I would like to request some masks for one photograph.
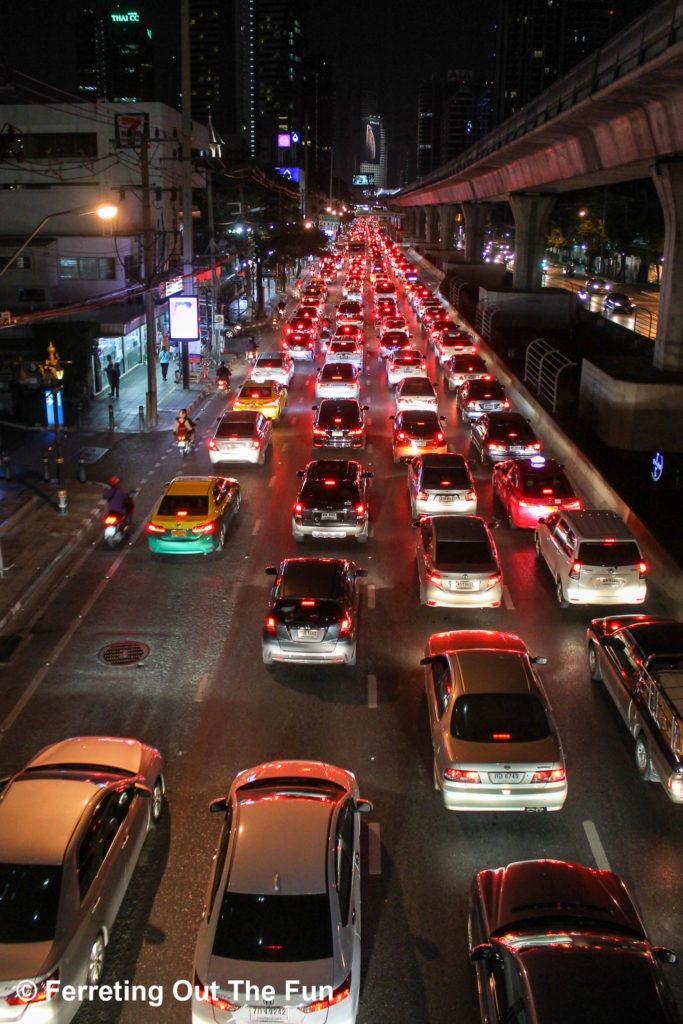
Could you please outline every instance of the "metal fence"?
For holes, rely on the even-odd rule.
[[[525,364],[524,383],[540,397],[553,413],[557,412],[559,401],[559,395],[560,383],[562,375],[572,368],[576,368],[577,364],[547,342],[542,337],[532,341],[527,348],[525,358]]]

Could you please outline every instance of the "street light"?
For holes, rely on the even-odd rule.
[[[111,203],[101,203],[96,209],[79,207],[46,215],[28,237],[7,261],[0,271],[1,278],[23,251],[49,220],[60,216],[71,215],[85,216],[90,215],[96,215],[105,220],[113,219],[118,214],[118,207]]]
[[[54,419],[58,506],[59,514],[63,515],[67,513],[67,497],[64,476],[64,463],[61,440],[60,417],[60,405],[59,398],[62,387],[61,383],[64,373],[63,365],[52,341],[48,345],[48,359],[39,364],[42,376],[47,382],[52,400],[52,414]]]

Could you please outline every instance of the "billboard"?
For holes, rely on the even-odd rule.
[[[361,150],[361,162],[366,163],[379,164],[381,160],[380,125],[380,119],[367,117],[363,119],[363,134]]]
[[[196,340],[200,339],[198,300],[198,296],[194,295],[170,296],[169,299],[170,339],[175,340]]]
[[[279,133],[277,136],[277,144],[278,148],[289,148],[291,144],[291,138],[290,133]]]
[[[374,180],[375,176],[374,173],[361,173],[352,175],[352,182],[353,186],[370,187],[374,186]]]
[[[299,183],[301,175],[301,169],[298,167],[276,167],[275,170],[287,180]]]

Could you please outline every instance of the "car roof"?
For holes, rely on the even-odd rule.
[[[8,785],[0,803],[0,861],[7,863],[58,865],[62,863],[67,846],[86,808],[102,791],[98,781],[86,781],[81,778],[61,778],[52,771],[47,778],[35,776],[23,777]]]
[[[660,620],[630,623],[626,628],[641,649],[645,657],[683,656],[683,623],[675,620]]]
[[[112,770],[135,775],[140,771],[143,747],[139,740],[113,737],[95,736],[85,736],[68,738],[43,748],[28,763],[27,767],[76,765],[99,766],[103,771]]]
[[[428,642],[428,649],[430,654],[438,654],[469,650],[492,650],[515,651],[519,653],[527,653],[527,647],[518,635],[491,630],[455,630],[430,635]]]
[[[574,511],[561,512],[580,540],[595,541],[615,539],[616,540],[635,540],[634,536],[620,517],[613,510],[601,509],[586,509]]]
[[[341,587],[341,574],[347,563],[343,560],[322,558],[294,558],[284,560],[281,567],[282,571],[281,596],[324,599],[336,599],[339,595]]]
[[[496,392],[500,395],[505,393],[503,385],[499,382],[495,380],[489,380],[474,379],[464,382],[469,394],[476,393],[490,393],[494,396]]]
[[[282,360],[285,358],[285,354],[281,352],[263,352],[257,356],[257,363],[273,360]]]
[[[401,411],[397,416],[397,420],[400,417],[402,425],[408,425],[422,423],[439,425],[439,419],[438,414],[433,410],[418,410],[409,409]]]
[[[357,461],[351,460],[319,459],[310,461],[306,467],[305,473],[308,479],[323,479],[328,478],[353,480],[361,469],[360,465]]]
[[[211,476],[183,476],[174,478],[168,485],[165,491],[166,494],[195,494],[208,493],[213,487],[219,478]]]
[[[447,453],[427,453],[418,457],[421,461],[422,466],[429,468],[435,467],[440,469],[453,468],[467,468],[467,463],[465,457],[459,453],[445,452]]]
[[[258,410],[228,410],[222,414],[220,422],[244,422],[255,423],[258,417],[262,415]]]
[[[436,516],[428,517],[436,536],[437,540],[460,541],[479,541],[483,539],[488,539],[486,526],[482,518],[468,515],[438,515]]]
[[[527,694],[538,690],[526,655],[516,650],[472,648],[449,653],[452,665],[457,666],[460,683],[459,689],[463,693],[484,693]]]

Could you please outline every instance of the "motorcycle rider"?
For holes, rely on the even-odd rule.
[[[224,361],[222,360],[216,371],[216,377],[218,382],[224,381],[226,385],[229,388],[231,377],[231,371]]]
[[[134,508],[134,501],[132,495],[120,487],[120,480],[116,477],[112,477],[108,479],[109,489],[105,492],[104,499],[107,502],[109,514],[123,516],[126,526],[130,525]]]
[[[191,447],[194,446],[195,436],[195,424],[189,416],[187,408],[183,408],[177,415],[173,425],[173,432],[177,439],[181,432],[185,434],[188,443]]]

